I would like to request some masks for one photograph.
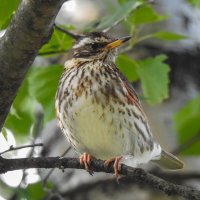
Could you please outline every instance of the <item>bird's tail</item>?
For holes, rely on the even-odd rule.
[[[178,169],[182,169],[184,164],[182,164],[184,163],[175,156],[170,153],[163,150],[161,152],[161,156],[160,160],[152,160],[163,167],[167,169],[174,170]]]

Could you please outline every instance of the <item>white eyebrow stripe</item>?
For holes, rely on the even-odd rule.
[[[109,42],[109,39],[106,38],[102,36],[99,38],[92,39],[89,37],[83,38],[83,39],[78,42],[80,43],[75,44],[73,47],[73,49],[82,47],[83,46],[87,44],[93,43],[96,42]]]
[[[91,43],[94,41],[92,40],[91,39],[87,37],[88,38],[85,38],[81,40],[80,41],[79,43],[74,45],[73,48],[78,48],[85,45],[86,44]]]

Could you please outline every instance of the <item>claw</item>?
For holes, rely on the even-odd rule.
[[[117,183],[119,183],[119,179],[121,170],[121,165],[120,161],[122,158],[122,156],[118,157],[116,157],[109,159],[104,162],[104,166],[107,168],[110,164],[110,163],[114,162],[114,166],[113,164],[116,179]]]
[[[90,169],[91,160],[94,158],[89,154],[87,153],[83,153],[80,157],[79,160],[80,158],[80,164],[85,166],[85,170],[91,175],[93,175],[94,171]]]

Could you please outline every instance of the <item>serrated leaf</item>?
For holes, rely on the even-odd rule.
[[[66,50],[66,51],[71,48],[72,45],[74,41],[74,39],[58,30],[54,30],[54,31],[51,38],[49,42],[40,49],[39,54],[42,53],[40,54],[47,52],[58,52],[62,50]]]
[[[30,96],[28,90],[29,85],[28,84],[27,77],[23,82],[17,94],[17,96],[13,103],[13,104],[10,111],[8,115],[5,123],[5,127],[11,130],[15,135],[19,137],[27,135],[30,131],[31,127],[32,126],[34,122],[35,102]]]
[[[187,38],[186,36],[175,33],[164,31],[161,31],[157,32],[153,34],[155,38],[156,38],[169,41],[173,41],[185,39]]]
[[[63,70],[63,67],[59,65],[51,65],[47,67],[38,67],[33,70],[28,79],[30,85],[29,89],[32,96],[33,97],[42,105],[44,112],[44,123],[45,123],[55,117],[55,96],[60,76]]]
[[[2,29],[6,28],[10,21],[11,17],[13,13],[17,8],[17,7],[19,4],[20,0],[12,0],[12,3],[11,3],[6,0],[1,0],[0,3],[0,29]]]
[[[136,25],[140,25],[142,24],[156,22],[166,19],[168,17],[160,15],[154,11],[154,10],[151,6],[147,4],[144,4],[137,8],[129,18],[128,20],[132,22],[132,23]]]
[[[139,6],[142,4],[142,1],[138,0],[131,0],[129,1],[128,1],[122,5],[111,15],[104,17],[101,22],[98,26],[97,28],[100,29],[104,29],[110,26],[114,23],[121,20],[126,18],[129,14]]]
[[[137,72],[142,84],[142,87],[145,98],[147,98],[149,103],[152,104],[160,103],[162,100],[167,98],[168,96],[168,87],[169,79],[168,77],[169,69],[168,65],[163,62],[163,61],[167,60],[165,55],[160,55],[153,58],[148,58],[144,60],[138,62],[139,65],[140,66],[136,68]]]
[[[181,144],[186,142],[195,135],[200,132],[200,95],[193,100],[189,102],[175,114],[175,123],[176,129],[178,133],[179,141]],[[198,141],[188,148],[182,152],[183,154],[188,155],[198,155],[200,154],[200,150],[199,145],[200,147],[200,141]]]
[[[136,67],[135,64],[132,59],[125,55],[119,55],[116,61],[117,66],[122,73],[127,77],[130,82],[137,81],[139,77],[138,76],[136,71]]]
[[[117,65],[120,70],[124,73],[129,80],[130,81],[134,81],[138,80],[138,77],[141,81],[142,87],[144,95],[143,99],[147,100],[150,104],[155,104],[160,102],[164,99],[168,97],[168,80],[169,80],[168,76],[169,68],[167,64],[163,63],[163,61],[167,59],[165,55],[160,55],[153,58],[148,58],[140,61],[136,61],[129,57],[125,55],[120,55],[117,60]]]

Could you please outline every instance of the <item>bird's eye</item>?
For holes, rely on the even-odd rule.
[[[92,49],[96,49],[99,48],[99,44],[97,43],[92,43],[91,45]]]
[[[107,43],[105,42],[100,42],[98,43],[93,43],[91,44],[91,48],[94,50],[103,48],[103,46],[104,48]]]

